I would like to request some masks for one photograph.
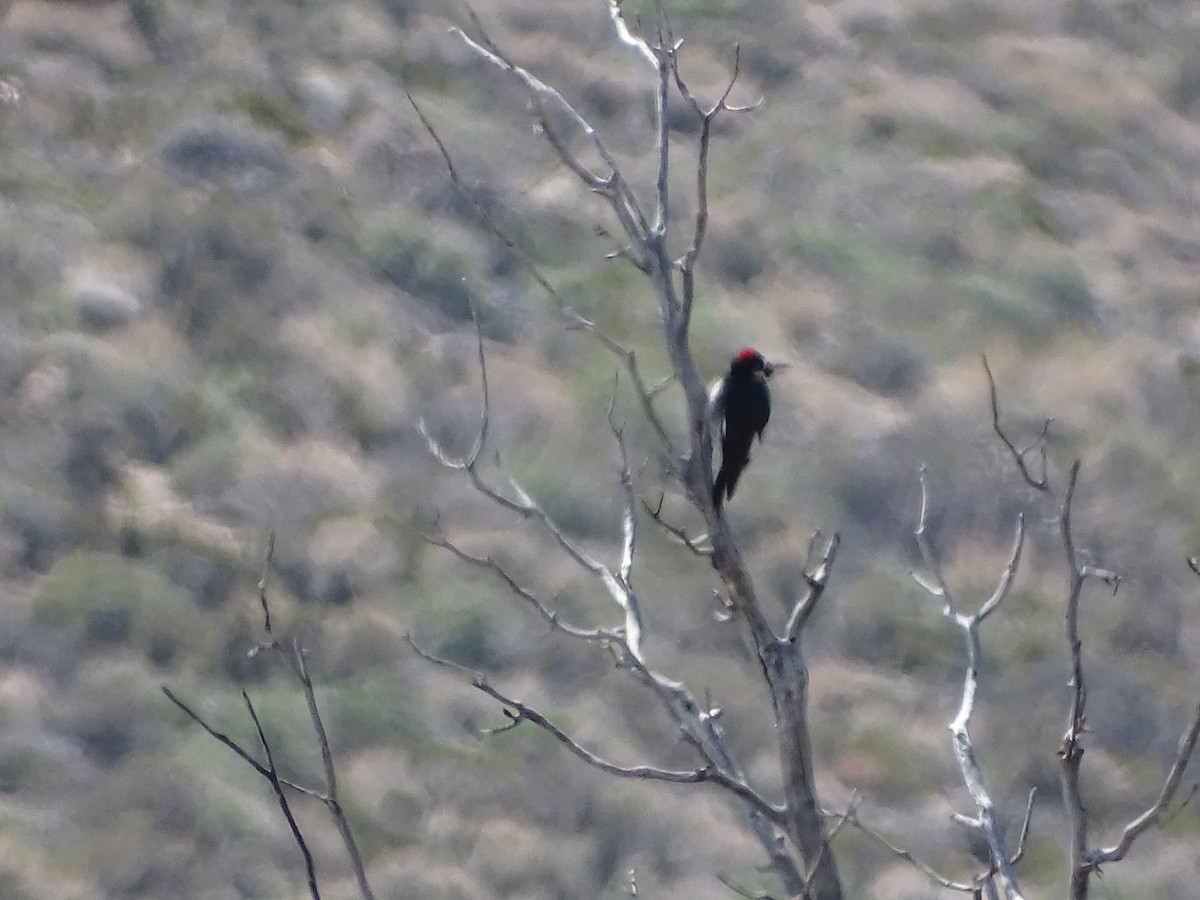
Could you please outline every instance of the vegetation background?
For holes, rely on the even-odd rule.
[[[446,33],[463,11],[439,0],[131,0],[120,2],[0,2],[0,896],[13,899],[303,897],[300,859],[265,787],[160,696],[165,682],[234,735],[249,737],[237,691],[250,690],[287,769],[310,779],[320,766],[298,691],[247,650],[260,635],[255,586],[269,530],[278,530],[274,615],[308,644],[349,807],[380,897],[419,899],[622,897],[632,868],[642,897],[728,898],[715,873],[753,880],[759,855],[732,807],[703,789],[606,781],[533,729],[480,738],[499,712],[407,649],[406,630],[552,713],[592,747],[624,762],[680,763],[685,752],[604,659],[582,657],[420,534],[437,518],[470,546],[492,550],[574,616],[607,622],[607,602],[517,523],[488,509],[426,455],[416,418],[463,446],[478,412],[469,299],[480,306],[492,369],[496,444],[527,486],[577,536],[603,552],[620,532],[605,412],[613,366],[584,336],[565,331],[520,264],[480,226],[403,97],[407,85],[437,125],[476,195],[573,302],[664,372],[651,300],[602,235],[603,210],[559,172],[527,122],[523,99]],[[814,630],[812,698],[824,798],[835,807],[861,789],[864,818],[951,875],[979,865],[951,812],[965,809],[947,735],[963,666],[958,635],[911,579],[919,462],[929,464],[947,576],[964,592],[987,590],[1000,570],[1017,512],[1031,513],[1034,542],[1016,594],[985,631],[986,682],[975,738],[996,798],[1015,822],[1031,785],[1042,791],[1021,878],[1039,896],[1055,896],[1065,879],[1055,753],[1066,720],[1067,673],[1060,619],[1064,579],[1052,514],[1021,486],[991,434],[980,352],[991,360],[1012,426],[1032,436],[1052,414],[1052,459],[1084,458],[1076,539],[1127,579],[1116,596],[1089,589],[1083,626],[1092,681],[1085,791],[1095,822],[1115,828],[1154,798],[1200,677],[1200,588],[1183,560],[1200,547],[1200,455],[1195,444],[1200,372],[1200,6],[1183,0],[829,0],[671,0],[666,11],[686,42],[684,69],[701,95],[723,85],[739,42],[744,70],[735,99],[765,101],[754,115],[725,119],[714,143],[712,220],[693,346],[714,375],[746,343],[794,365],[775,382],[776,413],[731,511],[761,583],[784,599],[797,586],[810,532],[841,529],[844,553]],[[644,70],[615,44],[600,0],[478,0],[472,5],[500,43],[592,118],[635,173],[649,173],[651,99]],[[771,719],[735,627],[716,621],[710,574],[658,535],[646,534],[642,585],[652,658],[720,703],[752,777],[772,772]],[[1093,886],[1096,898],[1195,898],[1200,814],[1192,803]],[[839,839],[851,895],[895,900],[943,896],[918,873],[848,831]],[[329,897],[354,895],[335,835],[318,807],[303,809]],[[683,153],[697,124],[680,108],[671,119]],[[653,500],[659,484],[649,469],[638,488]],[[687,213],[686,164],[676,198]]]

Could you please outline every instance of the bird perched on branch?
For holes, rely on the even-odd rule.
[[[733,358],[728,372],[712,386],[709,398],[709,413],[714,435],[720,439],[722,458],[713,489],[713,505],[720,511],[725,499],[732,497],[740,475],[749,462],[753,438],[757,435],[761,441],[763,431],[769,420],[771,403],[767,380],[780,365],[767,362],[761,354],[752,348],[743,348]]]

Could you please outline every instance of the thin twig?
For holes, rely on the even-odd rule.
[[[678,90],[701,119],[701,129],[698,143],[696,177],[696,209],[690,246],[676,264],[681,273],[682,306],[681,318],[685,328],[689,325],[695,298],[695,265],[707,233],[708,221],[708,164],[711,141],[712,126],[722,112],[747,112],[756,108],[762,101],[746,107],[729,106],[727,102],[740,74],[740,45],[735,45],[733,72],[719,99],[710,107],[704,108],[693,94],[680,73],[677,46],[669,52],[670,66]]]
[[[269,778],[269,771],[244,749],[227,735],[214,729],[197,713],[174,694],[169,688],[164,685],[160,689],[166,697],[191,719],[198,724],[213,738],[232,751],[255,770],[261,777]]]
[[[609,629],[588,629],[576,626],[563,620],[557,611],[553,610],[491,556],[479,556],[464,549],[440,533],[425,533],[424,538],[432,544],[448,551],[461,560],[495,575],[518,597],[534,608],[537,612],[551,627],[575,638],[595,643],[607,643],[617,636]]]
[[[364,862],[352,830],[340,803],[335,765],[329,739],[317,704],[313,683],[306,664],[306,654],[299,642],[294,640],[291,649],[296,671],[300,681],[313,728],[318,740],[326,786],[325,794],[321,798],[333,819],[347,853],[359,887],[360,895],[366,900],[374,900],[373,892],[368,881]]]
[[[247,692],[243,690],[241,693],[249,714],[255,726],[260,743],[267,760],[266,777],[275,793],[278,804],[304,859],[306,878],[312,897],[316,900],[320,900],[314,861],[301,830],[294,816],[280,780],[272,752],[261,723]]]
[[[1082,644],[1079,634],[1079,602],[1085,578],[1075,547],[1071,526],[1072,504],[1081,461],[1076,460],[1070,469],[1067,487],[1060,509],[1060,531],[1068,573],[1068,588],[1065,613],[1065,629],[1072,675],[1070,684],[1072,691],[1067,727],[1059,749],[1063,801],[1069,824],[1070,896],[1074,900],[1086,898],[1091,869],[1087,859],[1088,817],[1083,803],[1080,782],[1080,766],[1083,750],[1080,745],[1085,729],[1086,689],[1082,661]]]
[[[275,548],[276,534],[273,529],[269,536],[261,576],[257,586],[261,606],[264,618],[264,631],[269,637],[272,633],[271,619],[267,591],[273,556]]]
[[[640,604],[633,586],[633,570],[636,553],[637,534],[636,499],[629,453],[623,430],[614,419],[614,408],[617,384],[615,377],[613,395],[607,414],[608,424],[616,442],[621,466],[619,476],[624,501],[622,519],[623,542],[621,563],[615,575],[605,570],[606,585],[611,577],[613,583],[608,585],[610,594],[623,608],[625,615],[625,634],[627,646],[635,658],[641,659],[641,641],[643,626]]]
[[[932,866],[909,851],[893,843],[877,831],[863,822],[859,817],[857,811],[848,809],[845,813],[830,811],[823,812],[828,817],[835,817],[846,822],[864,835],[885,848],[898,858],[919,871],[933,882],[946,889],[964,892],[973,892],[975,884],[956,881],[936,871]]]
[[[918,525],[914,533],[917,545],[926,568],[926,573],[910,573],[914,579],[930,594],[943,601],[944,605],[943,613],[948,617],[958,616],[958,607],[945,583],[928,537],[928,511],[929,495],[926,465],[922,464],[919,468],[919,480],[921,491],[921,503],[918,519]]]
[[[508,58],[486,35],[478,18],[471,13],[473,26],[482,39],[477,41],[458,28],[450,28],[467,46],[487,61],[512,75],[528,92],[540,126],[563,164],[578,177],[585,186],[607,198],[623,228],[635,243],[641,243],[652,232],[634,194],[625,181],[618,165],[599,134],[560,93]],[[602,176],[591,171],[570,151],[551,126],[546,104],[551,104],[567,116],[574,124],[577,132],[589,142],[608,169],[608,175]]]
[[[287,788],[321,802],[329,812],[342,839],[363,900],[374,900],[363,860],[349,823],[340,804],[336,774],[330,742],[317,705],[313,683],[307,667],[304,648],[296,641],[292,640],[289,652],[271,632],[270,602],[267,590],[275,539],[272,532],[265,557],[263,572],[258,584],[258,594],[264,617],[264,629],[270,639],[257,644],[249,651],[252,656],[265,650],[275,651],[301,685],[321,754],[326,785],[324,791],[315,790],[282,777],[276,770],[271,750],[249,696],[243,690],[243,697],[259,735],[260,742],[267,757],[267,766],[262,765],[247,751],[226,735],[214,729],[193,710],[176,697],[166,686],[162,686],[163,694],[216,740],[233,751],[271,785],[278,798],[281,809],[305,858],[313,897],[318,897],[311,856],[282,789]]]
[[[1023,450],[1017,448],[1001,427],[998,394],[995,381],[986,356],[982,355],[982,362],[988,380],[993,429],[1006,448],[1013,459],[1023,480],[1030,486],[1045,493],[1050,491],[1047,476],[1047,438],[1052,419],[1046,419],[1039,436],[1033,444]],[[1040,476],[1033,476],[1026,461],[1027,455],[1036,449],[1040,452]]]
[[[461,196],[471,202],[482,224],[516,256],[538,285],[553,302],[570,327],[585,332],[621,361],[631,379],[642,408],[663,448],[668,466],[675,472],[677,454],[665,425],[653,404],[653,400],[675,376],[668,376],[652,386],[647,385],[634,351],[624,346],[610,336],[568,302],[554,286],[533,259],[493,218],[474,192],[469,190],[463,181],[453,160],[440,136],[413,96],[406,91],[407,97],[427,133],[437,146],[445,164],[449,177]],[[646,261],[629,255],[632,262],[643,271],[647,271]]]
[[[1015,865],[1024,855],[1028,835],[1030,831],[1035,800],[1038,788],[1034,786],[1030,790],[1028,797],[1026,810],[1018,837],[1017,847],[1010,860],[1010,864]]]
[[[662,512],[666,494],[661,492],[656,506],[652,506],[643,499],[642,503],[643,509],[650,516],[651,520],[696,556],[707,558],[711,555],[711,550],[702,546],[700,542],[707,536],[702,534],[699,538],[691,538],[684,529],[669,522],[663,517]]]

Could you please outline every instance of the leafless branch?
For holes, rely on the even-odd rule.
[[[642,658],[639,643],[640,627],[628,624],[638,599],[624,573],[633,574],[628,551],[632,507],[627,498],[622,561],[615,569],[604,566],[553,532],[552,523],[511,477],[509,500],[549,531],[561,550],[600,577],[613,599],[626,611],[626,655],[620,662],[656,691],[686,743],[696,748],[716,776],[727,780],[746,801],[751,825],[791,898],[807,889],[815,900],[842,900],[840,878],[819,817],[807,713],[807,670],[797,633],[791,641],[778,638],[760,607],[729,523],[712,505],[712,438],[707,419],[707,392],[688,344],[690,304],[685,315],[677,280],[692,292],[694,269],[668,258],[670,140],[664,96],[675,74],[671,58],[679,49],[664,21],[653,44],[633,36],[615,0],[610,8],[619,40],[633,48],[657,73],[655,135],[658,164],[652,199],[656,215],[650,228],[612,156],[580,114],[561,95],[509,60],[475,23],[478,41],[459,34],[471,50],[516,79],[528,92],[536,121],[565,168],[609,203],[628,240],[620,253],[648,276],[657,300],[667,354],[687,405],[688,456],[675,455],[631,352],[625,358],[644,411],[669,455],[670,469],[705,520],[713,549],[710,559],[730,599],[730,608],[746,622],[776,709],[785,801],[777,808],[749,790],[713,712],[699,704],[687,688],[652,670]],[[575,139],[585,142],[601,162],[587,164],[571,151]],[[797,849],[811,875],[802,878],[791,849]],[[737,109],[728,104],[728,89],[711,114]],[[707,148],[702,176],[707,179]]]
[[[160,687],[165,696],[185,714],[204,729],[209,735],[232,751],[255,770],[261,777],[269,778],[268,770],[263,766],[248,752],[227,735],[216,730],[189,706],[177,697],[166,685]]]
[[[632,573],[635,559],[637,530],[636,523],[636,499],[633,482],[629,453],[623,430],[614,417],[614,409],[618,379],[614,378],[613,394],[607,413],[607,420],[616,443],[621,464],[620,473],[620,480],[624,502],[623,517],[623,546],[622,559],[617,576],[624,585],[632,584]]]
[[[1126,825],[1117,843],[1109,848],[1088,849],[1089,817],[1083,802],[1081,785],[1082,739],[1087,730],[1086,708],[1087,700],[1079,625],[1079,609],[1082,590],[1088,578],[1096,578],[1117,589],[1120,583],[1120,576],[1102,567],[1083,563],[1076,548],[1072,528],[1072,508],[1081,463],[1076,460],[1070,469],[1067,487],[1060,508],[1060,534],[1068,571],[1065,626],[1071,670],[1071,698],[1067,726],[1059,750],[1063,802],[1067,812],[1070,829],[1069,843],[1071,867],[1068,896],[1074,900],[1083,900],[1088,896],[1090,879],[1102,864],[1122,860],[1140,836],[1160,822],[1175,797],[1184,772],[1193,754],[1200,732],[1200,705],[1181,737],[1173,762],[1157,800],[1141,814]],[[1200,574],[1196,563],[1189,558],[1189,566]]]
[[[670,77],[669,51],[663,47],[663,40],[660,33],[658,44],[653,49],[656,60],[657,79],[656,102],[656,121],[659,131],[656,143],[658,154],[656,185],[655,221],[650,237],[660,248],[664,245],[670,221],[669,169],[670,159],[670,126],[667,111]]]
[[[517,495],[517,506],[522,512],[535,518],[564,552],[582,568],[599,578],[613,600],[618,604],[625,614],[626,644],[630,653],[639,658],[641,654],[641,614],[637,596],[631,584],[605,564],[595,559],[565,533],[550,514],[521,487],[512,475],[506,472],[510,487]],[[629,541],[636,532],[627,524],[627,552],[632,554],[632,547]],[[622,478],[630,477],[626,460]]]
[[[914,533],[919,551],[927,573],[911,573],[916,581],[929,593],[944,603],[943,614],[952,618],[958,615],[958,608],[942,576],[940,567],[929,541],[927,528],[929,495],[927,475],[927,468],[922,464],[919,469],[919,479],[921,490],[921,504],[918,519],[918,525]]]
[[[250,656],[264,650],[275,651],[300,683],[319,747],[325,780],[325,791],[320,791],[300,785],[281,776],[276,769],[272,752],[255,709],[247,693],[243,691],[242,696],[256,728],[267,762],[265,766],[257,761],[254,756],[226,735],[217,731],[193,710],[176,697],[166,685],[161,688],[165,696],[216,740],[230,749],[270,783],[276,795],[282,812],[304,857],[310,890],[314,898],[319,898],[312,858],[283,790],[287,788],[319,801],[327,808],[343,842],[363,900],[374,900],[362,856],[339,799],[336,772],[330,743],[316,700],[314,686],[308,670],[304,648],[294,639],[287,650],[272,633],[268,586],[276,535],[272,533],[269,538],[263,571],[258,584],[258,593],[268,639],[250,649]]]
[[[490,555],[482,556],[470,553],[447,538],[439,532],[425,534],[425,539],[434,545],[448,551],[461,560],[496,575],[515,595],[533,607],[542,618],[553,628],[573,637],[595,643],[605,643],[614,639],[615,633],[606,629],[585,629],[564,621],[559,614],[524,586],[509,572]]]
[[[700,702],[684,684],[673,680],[634,660],[631,666],[646,684],[653,689],[670,715],[684,742],[693,747],[719,774],[722,780],[730,783],[734,792],[748,800],[751,827],[767,853],[773,867],[793,896],[800,891],[803,881],[787,848],[776,828],[788,828],[787,809],[772,804],[751,788],[729,748],[719,721],[719,712]]]
[[[479,428],[470,455],[461,459],[453,458],[432,436],[422,421],[421,428],[431,453],[448,468],[467,473],[474,487],[483,495],[501,507],[537,521],[564,553],[586,571],[597,577],[624,613],[624,648],[640,659],[642,624],[640,606],[631,582],[633,558],[636,544],[636,523],[632,477],[628,451],[621,430],[616,426],[610,405],[609,418],[621,459],[621,481],[626,500],[623,522],[624,541],[622,563],[616,572],[592,556],[566,534],[551,515],[531,496],[505,468],[497,452],[496,466],[506,478],[511,496],[500,493],[479,475],[477,464],[486,435],[490,404],[486,374],[486,362],[481,333],[476,319],[478,355],[481,375],[482,409]],[[471,556],[443,539],[434,541],[467,561],[484,564],[501,574],[523,599],[532,601],[542,614],[553,622],[554,618],[543,606],[495,565]]]
[[[1013,542],[1008,561],[997,585],[992,594],[980,609],[977,616],[980,623],[991,614],[1008,595],[1019,564],[1024,543],[1025,532],[1024,515],[1019,515]]]
[[[1018,836],[1017,846],[1009,860],[1010,865],[1015,866],[1024,854],[1027,839],[1031,826],[1033,809],[1037,791],[1036,786],[1029,791],[1026,809]],[[998,870],[994,864],[989,869],[975,877],[975,896],[981,896],[985,892],[991,897],[998,897],[994,882]],[[970,827],[978,827],[978,820],[966,820],[965,823]],[[966,817],[955,816],[956,820],[962,820]]]
[[[650,516],[651,520],[694,554],[701,557],[708,557],[712,551],[702,546],[700,542],[704,539],[705,535],[695,538],[690,537],[685,530],[666,521],[662,514],[665,493],[661,493],[658,502],[653,508],[643,499],[642,505],[645,512]]]
[[[1185,770],[1193,754],[1200,732],[1200,705],[1198,705],[1189,725],[1181,736],[1173,763],[1160,793],[1154,804],[1126,825],[1117,844],[1109,848],[1093,851],[1086,860],[1094,870],[1102,864],[1123,859],[1137,838],[1160,821],[1174,798]]]
[[[794,641],[798,638],[803,628],[819,600],[823,596],[840,544],[840,536],[836,531],[827,543],[824,551],[816,567],[810,574],[806,566],[805,577],[807,588],[805,595],[796,601],[784,631],[785,640]],[[812,546],[810,545],[809,558],[812,554]],[[819,536],[819,532],[814,535],[814,541]]]
[[[722,94],[712,106],[705,108],[693,94],[680,73],[677,47],[669,52],[670,68],[678,90],[701,119],[696,172],[696,209],[691,243],[684,255],[676,263],[681,273],[682,304],[681,317],[685,326],[689,324],[695,296],[695,265],[706,235],[708,223],[708,164],[713,123],[722,112],[747,112],[757,108],[761,101],[750,106],[740,107],[729,106],[727,102],[740,74],[740,45],[735,45],[733,72]]]
[[[985,354],[982,361],[989,385],[990,399],[993,429],[1012,457],[1025,483],[1041,492],[1049,492],[1047,473],[1047,438],[1052,419],[1046,419],[1039,436],[1032,445],[1022,450],[1017,448],[1001,427],[998,394],[994,378]],[[1034,476],[1029,469],[1026,457],[1034,450],[1039,451],[1040,463],[1040,476]]]
[[[267,762],[265,769],[267,778],[277,799],[278,804],[301,851],[305,862],[306,877],[310,892],[315,900],[319,900],[314,861],[298,824],[295,819],[280,780],[271,749],[258,716],[247,693],[243,689],[242,696],[255,728]]]
[[[574,755],[590,765],[608,774],[624,778],[661,781],[673,783],[714,783],[752,805],[773,820],[780,819],[780,811],[742,783],[729,778],[712,764],[693,770],[669,770],[647,765],[623,766],[613,763],[586,749],[537,710],[493,687],[483,675],[459,664],[426,651],[415,642],[411,635],[406,635],[406,639],[417,654],[430,663],[446,669],[469,681],[473,687],[500,703],[512,727],[526,720],[549,733]]]
[[[839,818],[876,843],[880,845],[901,860],[921,872],[934,883],[946,889],[970,893],[976,889],[974,884],[956,881],[938,872],[927,863],[914,855],[910,851],[895,844],[875,829],[863,822],[859,816],[856,808],[848,808],[844,814],[826,810],[825,816]]]
[[[319,744],[325,781],[325,791],[321,799],[331,816],[342,840],[355,875],[361,896],[366,900],[373,900],[374,896],[366,875],[365,865],[356,841],[339,799],[336,771],[329,739],[317,703],[312,680],[307,667],[306,652],[298,641],[293,641],[291,649],[296,671],[302,687],[311,722]]]
[[[928,575],[917,581],[932,595],[944,603],[943,614],[962,630],[966,642],[967,658],[960,708],[950,727],[954,752],[965,784],[978,811],[974,818],[959,817],[963,821],[980,830],[988,844],[993,866],[1007,900],[1022,900],[1023,896],[1016,878],[991,796],[987,790],[968,728],[974,711],[979,679],[980,646],[979,629],[981,622],[996,609],[1007,595],[1019,562],[1024,540],[1024,518],[1019,516],[1011,554],[996,589],[975,614],[967,614],[959,611],[946,586],[940,566],[927,537],[929,494],[926,469],[920,469],[921,503],[918,525],[914,532]]]
[[[1009,862],[1014,865],[1021,859],[1025,852],[1026,842],[1031,827],[1032,817],[1037,791],[1036,786],[1031,788],[1028,797],[1026,811],[1022,821],[1022,826],[1019,832],[1017,847]]]
[[[478,317],[475,313],[474,301],[470,301],[476,333],[477,357],[480,375],[481,402],[480,407],[480,421],[469,452],[464,457],[455,457],[434,437],[423,417],[418,420],[418,428],[425,440],[429,451],[440,463],[450,469],[467,473],[474,487],[498,505],[509,510],[523,514],[529,512],[522,504],[503,495],[484,480],[478,469],[481,452],[486,443],[490,417],[490,395],[482,332]]]
[[[280,778],[270,748],[256,713],[246,691],[241,693],[256,729],[267,760],[266,766],[258,762],[248,751],[227,735],[216,730],[189,706],[182,701],[165,685],[160,689],[169,700],[217,741],[231,750],[270,784],[293,837],[303,857],[307,882],[311,896],[316,900],[320,900],[320,896],[313,859],[302,832],[295,818],[283,788],[288,782]]]
[[[620,0],[609,0],[610,16],[613,21],[615,30],[619,40],[623,44],[633,49],[652,67],[657,67],[657,60],[654,53],[643,39],[634,35],[629,28],[622,11]]]
[[[260,603],[264,618],[264,631],[269,637],[272,633],[271,619],[267,593],[268,583],[275,546],[276,532],[270,531],[261,577],[257,585]]]
[[[451,28],[452,32],[480,57],[512,75],[528,92],[540,127],[563,164],[589,189],[606,198],[623,228],[636,245],[644,242],[651,230],[634,194],[625,181],[617,164],[600,135],[558,91],[546,84],[510,59],[486,36],[477,17],[471,13],[472,23],[482,40],[477,41],[458,28]],[[593,172],[569,149],[550,123],[548,111],[552,106],[573,122],[576,132],[592,146],[608,170],[606,176]]]
[[[1060,530],[1068,571],[1068,587],[1065,616],[1066,635],[1072,675],[1071,680],[1072,694],[1067,727],[1059,751],[1063,800],[1070,826],[1069,850],[1071,865],[1070,897],[1086,898],[1090,868],[1087,861],[1088,819],[1083,803],[1080,782],[1080,768],[1083,752],[1080,742],[1085,730],[1086,689],[1082,663],[1082,644],[1079,634],[1079,600],[1086,577],[1076,552],[1071,526],[1072,503],[1081,463],[1077,459],[1070,469],[1067,488],[1060,509]]]

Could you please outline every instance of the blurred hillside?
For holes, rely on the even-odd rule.
[[[158,694],[164,682],[233,735],[249,738],[238,691],[250,691],[288,771],[315,782],[320,763],[298,692],[250,649],[261,633],[255,587],[269,531],[278,531],[273,609],[281,630],[307,642],[354,822],[380,898],[620,898],[632,867],[643,897],[728,898],[717,871],[753,885],[760,856],[734,810],[712,792],[609,782],[532,729],[480,738],[500,712],[407,649],[404,632],[501,682],[616,761],[688,765],[689,755],[606,658],[581,656],[488,581],[421,539],[434,520],[472,549],[492,552],[582,624],[614,621],[606,599],[536,533],[490,507],[428,457],[416,420],[465,451],[479,414],[470,300],[477,302],[488,344],[495,444],[528,490],[595,551],[613,556],[621,527],[606,411],[613,359],[562,323],[518,259],[483,228],[403,96],[407,85],[441,132],[473,194],[577,307],[637,350],[650,379],[666,373],[652,299],[614,251],[603,207],[562,174],[528,122],[524,98],[447,34],[462,10],[437,0],[130,0],[119,2],[0,0],[0,802],[0,896],[9,899],[305,897],[300,858],[266,788]],[[743,73],[734,101],[764,100],[755,114],[723,119],[713,144],[710,230],[692,347],[712,377],[742,344],[794,363],[776,382],[772,426],[730,510],[762,590],[784,602],[798,588],[811,531],[842,530],[840,566],[811,637],[817,756],[830,805],[863,791],[863,817],[949,874],[964,878],[978,866],[952,812],[966,811],[945,728],[956,706],[963,657],[957,634],[912,581],[918,464],[929,464],[936,542],[961,597],[986,596],[1002,566],[1017,513],[1028,513],[1033,542],[1013,598],[984,632],[985,684],[974,735],[996,799],[1015,823],[1031,785],[1043,791],[1021,874],[1031,894],[1056,897],[1064,880],[1056,756],[1068,704],[1055,512],[1022,485],[992,434],[980,353],[989,354],[1010,430],[1031,440],[1051,415],[1051,479],[1082,456],[1076,540],[1125,580],[1116,596],[1088,589],[1083,622],[1091,684],[1084,790],[1103,842],[1155,797],[1200,679],[1200,611],[1185,555],[1200,550],[1200,452],[1200,6],[1182,1],[862,0],[670,0],[693,90],[714,96],[740,43]],[[653,170],[650,79],[614,41],[600,0],[477,0],[473,6],[501,46],[580,107],[645,187]],[[641,553],[649,652],[665,671],[714,696],[751,776],[774,790],[769,705],[734,626],[716,621],[710,573],[647,527]],[[1095,898],[1195,898],[1200,813],[1193,803],[1093,886]],[[839,844],[851,896],[897,899],[952,896],[852,833]],[[316,806],[302,808],[329,898],[355,896],[334,832]],[[677,214],[689,216],[695,120],[673,109]],[[621,396],[640,460],[654,445]],[[638,491],[655,501],[662,482],[652,462],[639,475]],[[670,492],[668,514],[695,526]]]

